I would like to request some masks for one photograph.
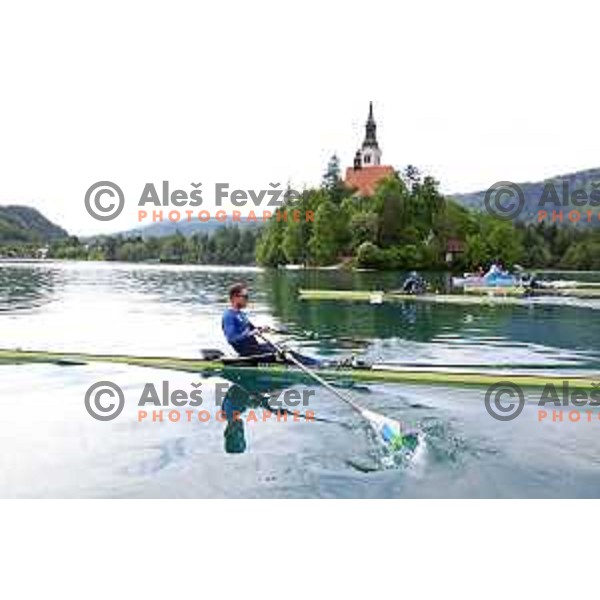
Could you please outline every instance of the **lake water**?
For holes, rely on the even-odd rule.
[[[330,393],[312,385],[310,406],[318,421],[245,421],[240,431],[224,433],[227,425],[212,417],[209,422],[139,422],[136,403],[146,384],[168,381],[171,390],[203,384],[206,406],[214,406],[215,386],[224,380],[190,374],[98,363],[74,366],[42,364],[0,366],[0,497],[598,497],[600,490],[600,422],[597,408],[591,409],[591,422],[538,422],[538,407],[531,400],[519,418],[507,423],[493,420],[484,408],[484,389],[416,385],[368,384],[352,386],[345,390],[363,405],[397,419],[422,432],[424,443],[416,456],[390,467],[365,424]],[[380,361],[464,365],[543,366],[554,370],[587,369],[600,372],[600,300],[575,301],[566,306],[453,306],[405,303],[378,305],[298,301],[297,288],[398,289],[402,274],[263,271],[256,269],[47,262],[24,264],[0,264],[0,348],[10,348],[141,355],[195,357],[201,348],[227,349],[220,332],[220,315],[226,305],[226,287],[240,279],[251,285],[251,315],[256,323],[287,327],[291,346],[322,357],[358,356]],[[113,381],[123,389],[127,401],[123,413],[112,422],[92,420],[84,406],[85,392],[96,381]],[[243,381],[244,386],[275,393],[282,388],[255,381]]]

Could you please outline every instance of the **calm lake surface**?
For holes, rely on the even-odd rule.
[[[600,421],[595,407],[592,422],[540,422],[532,396],[520,417],[506,424],[492,419],[485,409],[483,389],[414,385],[357,385],[346,389],[363,405],[400,420],[423,433],[424,445],[415,457],[391,467],[382,463],[378,446],[358,416],[328,392],[312,385],[310,407],[319,419],[315,422],[246,422],[234,436],[224,436],[226,425],[213,418],[208,422],[137,422],[137,402],[146,384],[168,382],[171,389],[185,389],[201,382],[206,406],[214,407],[214,385],[223,380],[191,374],[106,364],[70,365],[0,365],[0,497],[600,497]],[[255,323],[287,326],[289,343],[304,352],[328,358],[353,354],[370,360],[448,365],[541,366],[556,370],[589,369],[600,373],[600,300],[565,301],[563,307],[538,302],[527,306],[453,306],[405,303],[379,305],[298,301],[297,288],[392,289],[401,287],[402,273],[266,272],[257,269],[48,262],[42,263],[0,264],[0,344],[2,348],[193,357],[204,347],[228,351],[220,330],[220,316],[226,304],[226,289],[234,281],[245,280],[252,287],[250,313]],[[112,422],[93,420],[84,407],[85,392],[96,381],[113,381],[123,389],[127,401],[123,413]],[[282,390],[261,382],[243,381],[244,386],[273,394]],[[600,281],[600,275],[561,275],[556,277]]]

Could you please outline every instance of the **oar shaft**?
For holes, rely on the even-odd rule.
[[[292,362],[302,370],[340,399],[349,405],[358,412],[362,413],[362,409],[352,400],[340,392],[336,388],[313,371],[304,365],[289,352],[285,352],[285,356]]]
[[[387,444],[392,444],[401,447],[404,442],[401,423],[369,410],[363,409],[350,398],[341,393],[319,375],[296,358],[292,353],[272,342],[262,334],[258,334],[262,339],[268,343],[286,358],[304,372],[361,415],[370,424],[380,437]]]
[[[341,400],[350,406],[359,413],[363,414],[363,409],[359,406],[351,399],[345,396],[329,383],[312,370],[310,369],[295,357],[292,352],[287,351],[268,339],[262,334],[258,334],[262,339],[273,346],[280,353],[287,359],[316,381],[335,395]]]

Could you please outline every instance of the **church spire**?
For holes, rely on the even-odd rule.
[[[378,144],[376,134],[376,128],[377,128],[373,113],[373,104],[374,103],[370,102],[369,109],[369,114],[368,119],[366,125],[366,132],[365,139],[363,143],[363,148],[378,148]]]
[[[381,152],[378,144],[376,132],[377,128],[373,112],[373,104],[371,100],[369,107],[369,114],[366,126],[365,138],[362,147],[363,166],[377,166],[381,164]]]
[[[355,190],[354,193],[362,197],[370,197],[374,195],[378,184],[387,177],[393,177],[395,173],[394,167],[381,164],[381,152],[377,139],[377,128],[374,116],[373,102],[370,101],[365,136],[362,146],[357,150],[354,159],[353,167],[349,167],[346,172],[345,184],[349,188]]]

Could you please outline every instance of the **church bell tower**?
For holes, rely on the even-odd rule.
[[[352,167],[347,168],[345,182],[346,187],[353,190],[355,194],[364,197],[370,197],[374,195],[379,184],[383,179],[395,176],[396,170],[390,165],[381,165],[381,152],[377,139],[377,127],[373,113],[373,103],[370,101],[368,119],[366,125],[365,137],[361,147],[356,152]]]
[[[373,113],[373,103],[370,102],[368,119],[366,125],[366,129],[365,138],[361,148],[362,166],[364,168],[375,166],[379,166],[381,163],[381,152],[377,140],[376,132],[377,128]]]

